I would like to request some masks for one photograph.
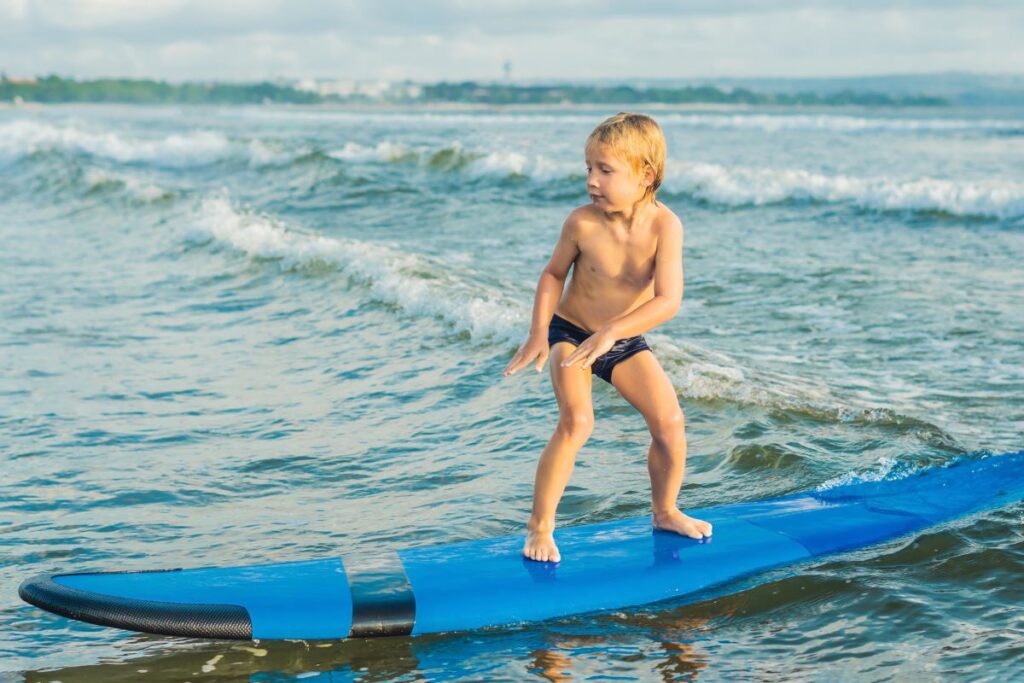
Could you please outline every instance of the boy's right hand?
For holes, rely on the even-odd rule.
[[[541,371],[549,355],[549,348],[547,342],[546,335],[531,334],[513,357],[503,372],[503,376],[507,377],[533,362],[537,372]]]

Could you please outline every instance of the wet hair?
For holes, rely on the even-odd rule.
[[[608,145],[613,153],[629,165],[635,174],[642,175],[646,166],[650,166],[654,172],[654,180],[646,190],[643,199],[650,199],[654,201],[656,192],[663,180],[666,155],[666,143],[661,128],[654,119],[644,114],[621,112],[600,123],[587,138],[584,152],[588,152],[599,144]]]

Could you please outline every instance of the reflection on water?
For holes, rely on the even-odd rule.
[[[597,629],[588,621],[551,623],[534,632],[530,630],[485,631],[473,636],[463,635],[405,637],[328,642],[180,643],[184,650],[139,656],[120,662],[26,672],[25,683],[45,683],[56,679],[66,683],[126,683],[145,680],[180,681],[195,679],[210,681],[230,680],[433,681],[482,677],[488,680],[510,680],[535,676],[551,681],[567,681],[614,671],[619,678],[633,680],[637,664],[660,680],[694,680],[709,664],[706,648],[708,619],[690,614],[667,614],[658,618],[656,628],[645,622],[643,639],[634,640],[619,617],[599,617]],[[133,638],[159,648],[159,639],[137,636]],[[524,666],[517,668],[514,660],[523,657]]]

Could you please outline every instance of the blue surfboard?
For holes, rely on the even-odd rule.
[[[703,542],[652,529],[648,516],[559,529],[555,534],[563,559],[560,563],[535,562],[522,557],[523,534],[378,554],[248,566],[121,572],[44,574],[25,580],[18,591],[24,601],[58,614],[90,623],[151,633],[202,638],[255,639],[326,639],[435,633],[535,621],[598,610],[617,609],[669,599],[699,600],[712,588],[758,572],[888,540],[987,509],[1013,504],[1024,499],[1024,451],[1010,454],[962,460],[897,479],[864,481],[770,499],[688,511],[714,525],[714,537]]]

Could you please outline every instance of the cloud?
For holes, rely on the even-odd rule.
[[[678,78],[724,75],[766,75],[797,76],[965,70],[1002,71],[1024,62],[1016,27],[1024,24],[1024,4],[1000,0],[981,3],[934,0],[810,2],[806,0],[656,1],[632,4],[609,0],[496,0],[486,3],[463,0],[338,0],[331,2],[249,0],[245,3],[222,0],[0,0],[0,69],[19,74],[57,73],[86,77],[105,75],[153,76],[173,79],[251,79],[275,76],[405,77],[420,80],[500,78],[504,61],[511,60],[516,78]]]

